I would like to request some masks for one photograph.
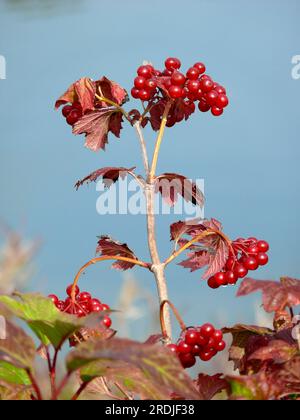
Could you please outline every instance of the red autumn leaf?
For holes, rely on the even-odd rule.
[[[95,82],[97,94],[106,98],[118,104],[118,105],[122,105],[129,100],[128,96],[127,91],[118,84],[115,82],[110,80],[104,76],[99,80]],[[106,103],[102,102],[103,107],[104,106],[110,106]]]
[[[179,239],[186,234],[188,234],[193,235],[196,231],[198,235],[199,234],[206,229],[204,225],[205,224],[198,224],[197,225],[195,221],[189,221],[187,222],[183,221],[179,221],[174,223],[170,226],[170,229],[171,241],[176,241],[177,243]]]
[[[270,281],[263,281],[255,280],[250,278],[246,278],[241,284],[237,296],[245,296],[249,294],[253,293],[257,291],[262,291],[263,297],[263,306],[266,312],[275,312],[284,310],[287,307],[291,307],[295,306],[300,305],[300,281],[296,279],[285,277],[280,280],[280,282]]]
[[[156,178],[156,192],[160,192],[163,198],[170,206],[174,206],[178,199],[178,195],[181,195],[185,201],[190,202],[195,205],[200,205],[198,206],[203,207],[204,203],[204,198],[203,194],[199,189],[196,184],[188,179],[184,176],[173,173],[166,173],[161,175]]]
[[[162,118],[166,105],[167,101],[165,100],[160,100],[150,108],[149,112],[150,114],[150,120],[151,126],[154,131],[158,131],[160,129]]]
[[[119,111],[114,108],[105,108],[90,112],[83,116],[75,125],[72,132],[76,135],[85,134],[86,136],[86,141],[85,146],[90,149],[96,152],[101,149],[105,150],[105,146],[108,142],[108,133],[111,132],[117,137],[120,137],[120,131],[122,128],[123,115]]]
[[[94,110],[94,106],[96,89],[95,83],[91,79],[87,78],[81,78],[81,79],[72,84],[64,94],[57,100],[55,105],[56,109],[62,105],[67,103],[71,103],[78,102],[81,104],[83,112]]]
[[[229,250],[228,245],[221,237],[218,237],[218,240],[216,245],[215,246],[213,253],[209,253],[209,259],[208,268],[204,274],[202,279],[207,279],[212,276],[214,275],[223,269],[228,259],[229,254]]]
[[[76,183],[75,188],[78,190],[83,184],[98,181],[99,178],[103,178],[102,179],[106,187],[109,187],[114,183],[118,181],[120,177],[123,179],[131,172],[135,169],[135,167],[131,168],[117,167],[104,167],[106,168],[99,169],[95,171],[86,177]]]
[[[265,346],[261,347],[255,351],[249,356],[248,360],[270,361],[273,363],[282,363],[286,362],[296,355],[298,350],[296,343],[290,344],[285,341],[281,340],[272,340]]]
[[[201,269],[210,263],[210,259],[209,255],[207,251],[198,251],[188,254],[188,259],[181,262],[178,264],[185,268],[190,269],[191,272]]]
[[[164,338],[162,334],[156,334],[152,335],[146,340],[144,344],[148,344],[152,345],[157,344],[161,342],[162,342],[163,338]]]
[[[202,396],[203,396],[204,400],[210,400],[216,395],[223,391],[228,389],[228,382],[224,379],[222,374],[216,374],[212,376],[204,374],[199,374],[198,378],[195,382],[197,388]]]
[[[99,239],[97,248],[96,249],[96,253],[105,256],[118,256],[125,257],[137,260],[137,258],[133,252],[125,243],[123,244],[112,239],[108,236],[101,236]],[[136,264],[123,261],[117,261],[111,266],[114,268],[120,270],[127,270],[133,268]]]

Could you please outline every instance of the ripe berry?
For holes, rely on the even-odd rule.
[[[216,341],[214,342],[219,343],[223,338],[223,334],[221,330],[215,330],[212,336],[212,338]]]
[[[201,335],[201,327],[200,330],[198,333],[198,345],[201,347],[205,347],[207,345],[208,341],[208,337],[203,337],[205,336]]]
[[[258,247],[255,243],[254,245],[252,245],[247,249],[247,253],[255,256],[260,252]]]
[[[141,89],[139,92],[139,96],[140,100],[144,101],[148,101],[151,97],[151,95],[150,91],[145,89]]]
[[[219,97],[218,93],[214,90],[212,90],[206,94],[206,99],[207,103],[211,106],[213,106],[217,104],[218,97]]]
[[[218,344],[217,342],[216,349],[218,352],[222,352],[226,347],[226,345],[225,341],[221,340],[223,341],[220,341]]]
[[[131,94],[133,98],[138,99],[139,99],[139,89],[135,87],[134,86],[131,90]]]
[[[71,297],[72,293],[72,291],[73,285],[69,285],[66,290],[67,295],[70,297]],[[78,286],[76,286],[75,289],[75,296],[79,296],[78,295],[80,292],[80,290]]]
[[[196,62],[198,63],[195,63],[193,67],[198,69],[200,74],[203,74],[206,70],[206,68],[204,64],[200,62]]]
[[[102,320],[101,322],[103,326],[107,327],[105,328],[110,328],[112,324],[112,323],[111,319],[107,316],[105,316]]]
[[[191,80],[195,80],[199,78],[200,73],[199,69],[195,67],[191,67],[187,72],[186,74],[187,78]]]
[[[146,79],[143,77],[139,76],[134,79],[134,85],[137,89],[141,89],[144,88],[145,83]]]
[[[268,263],[269,259],[268,255],[265,253],[259,253],[257,256],[257,260],[259,265],[262,266],[266,265]]]
[[[183,354],[187,354],[191,352],[192,348],[192,346],[191,346],[184,341],[182,341],[177,345],[178,349],[178,353]]]
[[[268,252],[270,248],[268,242],[261,240],[262,241],[258,241],[257,245],[259,250],[259,252],[263,252],[264,253]]]
[[[78,302],[83,303],[90,302],[91,298],[92,298],[90,293],[86,292],[82,292],[78,294],[77,298]]]
[[[204,337],[210,338],[214,333],[215,332],[215,328],[211,324],[207,323],[202,326],[200,330],[201,335]]]
[[[202,78],[200,82],[200,86],[201,88],[204,92],[208,92],[213,89],[213,83],[211,79],[204,79]]]
[[[233,257],[229,257],[226,263],[226,264],[225,268],[229,271],[233,269],[236,262],[235,258]]]
[[[206,112],[210,110],[210,106],[204,101],[199,101],[198,107],[201,112]]]
[[[59,300],[56,306],[57,306],[57,307],[60,311],[64,311],[65,307],[65,302],[61,300]]]
[[[213,357],[215,355],[213,351],[209,350],[210,351],[202,351],[199,355],[200,359],[205,362],[206,362],[210,361]]]
[[[189,100],[185,102],[185,104],[188,108],[189,107],[190,110],[193,114],[195,111],[196,107],[194,103],[195,102],[193,102]]]
[[[97,313],[102,312],[102,306],[101,302],[97,299],[92,299],[89,304],[89,307],[91,312],[95,312]]]
[[[200,89],[200,84],[199,80],[189,80],[187,84],[187,89],[188,87],[189,92],[191,92],[195,94],[198,93],[199,87]]]
[[[217,116],[219,116],[223,114],[223,109],[221,108],[216,107],[218,106],[213,106],[211,110],[212,115]]]
[[[67,118],[71,111],[73,110],[73,106],[69,105],[65,105],[62,109],[62,113],[65,118]]]
[[[196,360],[195,356],[190,353],[186,354],[180,354],[179,357],[183,367],[185,368],[189,368],[193,367],[196,363]]]
[[[229,103],[228,98],[225,94],[221,94],[217,97],[216,102],[216,106],[220,108],[225,108],[228,104]]]
[[[198,334],[197,330],[193,329],[189,329],[191,330],[187,330],[185,334],[185,342],[189,345],[196,345],[198,342]]]
[[[238,277],[239,278],[243,278],[247,276],[248,272],[248,271],[243,264],[236,264],[235,269],[234,267],[234,272]]]
[[[220,287],[217,283],[215,277],[216,276],[212,276],[208,281],[208,286],[212,289],[218,289]]]
[[[57,306],[59,302],[59,300],[57,296],[53,294],[49,295],[48,298],[50,298],[55,306]]]
[[[167,348],[173,353],[177,354],[178,352],[177,345],[175,344],[171,344],[167,345]]]
[[[150,66],[144,65],[142,66],[140,66],[137,71],[138,76],[139,76],[143,77],[147,79],[151,77],[152,73]]]
[[[227,284],[226,277],[224,272],[220,272],[214,275],[215,279],[217,285],[218,283],[218,286],[223,286]]]
[[[155,90],[157,86],[157,85],[156,81],[152,79],[149,79],[145,81],[145,89],[148,90]]]
[[[238,278],[237,274],[233,271],[227,271],[225,275],[226,282],[231,285],[237,284],[236,283],[238,279]]]
[[[184,85],[184,84],[186,80],[185,76],[181,73],[175,70],[171,77],[171,82],[173,85],[177,85],[180,86]]]
[[[69,114],[66,120],[68,124],[72,126],[81,118],[82,114],[82,112],[81,111],[77,109],[73,109]]]
[[[247,258],[246,258],[243,264],[247,270],[256,270],[258,268],[259,264],[256,258],[254,257],[249,257]]]
[[[192,349],[191,353],[195,356],[199,356],[200,352],[202,351],[202,347],[200,345],[196,344],[195,344]]]
[[[165,60],[165,66],[167,70],[176,70],[180,68],[181,67],[181,63],[179,59],[177,58],[170,57]]]
[[[219,85],[215,86],[214,85],[214,90],[216,90],[218,94],[226,94],[226,92],[225,88]]]
[[[184,93],[182,88],[180,86],[172,85],[171,85],[168,91],[171,98],[176,99],[177,99],[183,96]]]
[[[102,308],[102,311],[110,311],[110,307],[106,304],[101,304]]]
[[[82,111],[82,107],[80,103],[81,102],[76,101],[78,102],[74,102],[72,105],[72,106],[74,109],[78,109],[78,110]]]

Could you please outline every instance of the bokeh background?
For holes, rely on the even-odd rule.
[[[299,188],[299,107],[300,81],[291,78],[292,56],[300,53],[300,2],[296,0],[281,1],[277,0],[188,0],[116,1],[88,0],[0,0],[0,53],[7,59],[7,80],[0,80],[0,212],[1,224],[12,228],[26,238],[38,238],[41,244],[27,288],[47,294],[53,292],[63,295],[66,283],[70,283],[78,268],[95,254],[96,235],[109,234],[121,241],[127,241],[141,258],[148,258],[144,233],[145,221],[143,216],[98,216],[95,208],[98,195],[93,185],[75,192],[74,182],[101,166],[136,166],[142,171],[138,144],[134,132],[128,127],[124,128],[121,140],[111,139],[106,152],[93,153],[83,147],[83,138],[73,136],[64,121],[54,109],[55,99],[74,81],[83,76],[98,78],[105,74],[129,90],[137,67],[145,58],[160,67],[167,56],[180,56],[185,68],[197,61],[205,61],[209,74],[228,88],[231,104],[221,118],[214,118],[210,115],[197,113],[188,121],[167,132],[159,162],[159,171],[184,173],[191,178],[204,178],[206,190],[206,216],[221,220],[227,233],[233,237],[254,235],[268,240],[272,245],[270,265],[254,274],[259,279],[277,279],[283,275],[300,277],[299,255],[300,213]],[[182,312],[188,325],[213,320],[219,327],[239,322],[262,322],[263,315],[259,308],[259,295],[237,300],[235,287],[212,291],[201,281],[199,272],[192,274],[175,265],[168,269],[170,297]],[[122,333],[144,339],[150,331],[154,332],[155,286],[151,275],[140,269],[125,275],[111,270],[107,263],[89,269],[83,279],[85,286],[112,306],[123,311]],[[158,238],[162,255],[166,257],[170,253],[169,225],[176,218],[162,215],[158,222]],[[149,147],[153,146],[153,138],[147,133]]]

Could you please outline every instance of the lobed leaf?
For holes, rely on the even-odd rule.
[[[112,239],[108,236],[105,235],[100,237],[97,248],[96,249],[96,253],[105,256],[120,256],[138,260],[132,250],[128,247],[126,243],[121,243]],[[136,265],[133,263],[122,261],[117,261],[111,266],[114,268],[120,270],[127,270],[132,268]]]
[[[96,170],[81,180],[78,181],[75,186],[77,191],[83,184],[87,184],[93,182],[97,182],[99,178],[102,178],[103,182],[107,188],[111,186],[111,185],[119,180],[119,178],[124,179],[130,172],[134,171],[135,167],[130,168],[118,167],[107,167]]]
[[[199,374],[196,383],[197,388],[205,400],[212,400],[215,396],[223,391],[228,389],[228,382],[224,379],[222,374],[216,374],[212,376],[204,374]]]

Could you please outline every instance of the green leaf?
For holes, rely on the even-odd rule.
[[[3,360],[0,360],[0,379],[12,384],[23,385],[31,385],[31,382],[25,369],[15,366],[12,364]]]
[[[56,349],[62,344],[63,340],[68,338],[84,324],[84,321],[77,318],[77,317],[62,313],[57,309],[51,300],[38,294],[19,294],[15,296],[0,296],[0,303],[14,315],[25,321],[32,330],[42,342],[45,345],[49,345],[50,342]]]
[[[229,381],[231,388],[231,396],[235,398],[243,398],[249,400],[253,400],[254,398],[252,391],[242,382],[240,382],[238,378],[235,380],[231,380]]]
[[[1,340],[0,341],[0,360],[4,358],[10,361],[15,365],[26,368],[32,368],[35,356],[35,345],[33,340],[19,327],[13,324],[9,321],[6,321],[6,338]]]
[[[186,399],[202,399],[191,380],[182,367],[177,357],[171,354],[169,350],[161,346],[145,344],[123,339],[112,339],[108,341],[93,341],[82,344],[75,350],[68,355],[67,362],[67,368],[70,373],[79,369],[83,380],[89,381],[100,376],[105,376],[114,378],[115,374],[127,390],[132,391],[137,394],[142,398],[155,399],[168,399],[174,393]]]

